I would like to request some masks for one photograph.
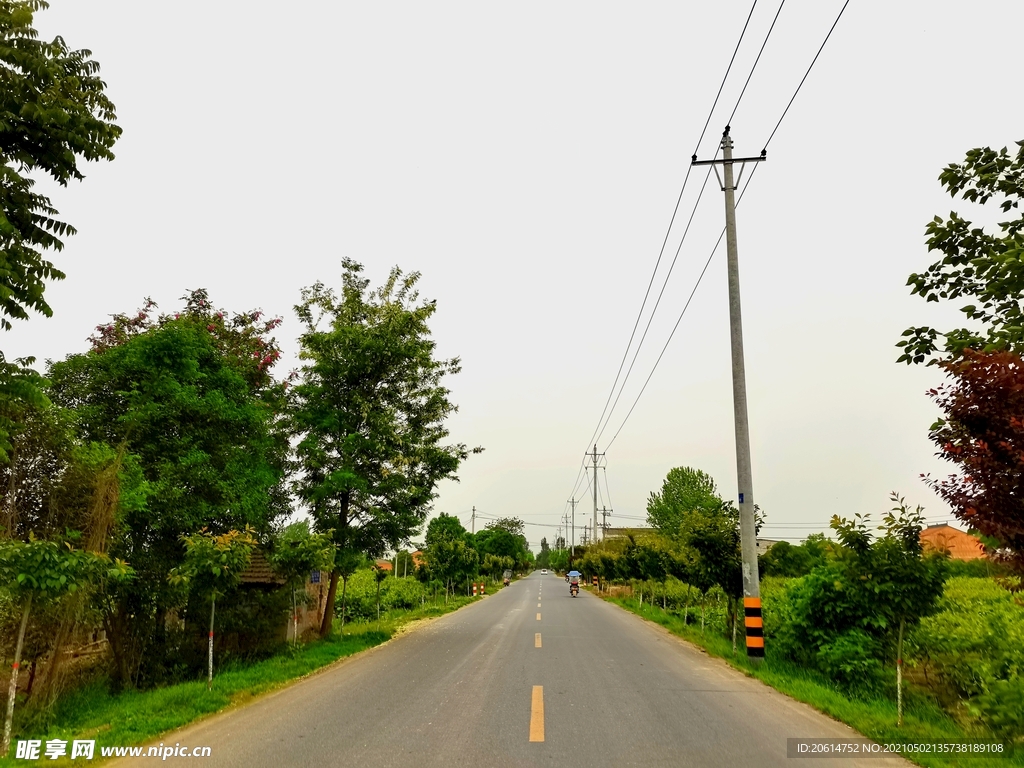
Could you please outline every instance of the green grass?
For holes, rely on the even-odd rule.
[[[647,604],[640,610],[636,599],[601,596],[606,600],[664,627],[674,634],[705,650],[710,656],[721,658],[732,666],[797,700],[803,702],[844,723],[879,743],[953,741],[983,739],[987,741],[999,741],[981,734],[967,731],[926,696],[910,690],[905,699],[903,728],[896,727],[897,714],[895,701],[852,697],[822,675],[773,656],[770,642],[765,660],[756,668],[746,656],[742,631],[738,635],[737,653],[733,654],[731,641],[714,631],[701,632],[699,624],[684,625],[681,617]],[[908,759],[928,768],[980,768],[1024,765],[1024,750],[1020,750],[1011,758],[969,758],[935,755],[923,755]]]
[[[215,713],[237,706],[353,655],[386,642],[403,627],[414,621],[441,616],[473,602],[475,598],[457,597],[444,604],[431,604],[376,622],[346,623],[343,637],[338,635],[283,650],[269,659],[249,664],[235,663],[215,672],[212,689],[207,692],[205,679],[151,690],[111,693],[103,679],[66,693],[58,702],[47,727],[33,726],[31,710],[17,711],[10,755],[0,758],[0,763],[25,763],[14,758],[17,739],[62,739],[70,742],[74,739],[96,739],[96,761],[102,746],[128,746],[144,744]],[[56,765],[79,763],[65,758],[45,763]],[[17,714],[27,719],[19,725]]]

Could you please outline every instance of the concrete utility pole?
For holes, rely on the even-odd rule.
[[[592,466],[594,474],[593,483],[593,508],[594,512],[593,521],[594,543],[597,543],[598,517],[598,508],[597,503],[598,489],[597,482],[598,456],[602,457],[606,454],[598,454],[596,443],[592,454],[588,454],[592,459]]]
[[[602,507],[601,511],[602,513],[602,541],[604,538],[608,527],[607,518],[609,511],[606,507]]]
[[[764,642],[758,572],[747,406],[745,379],[735,206],[735,192],[738,182],[734,177],[733,165],[741,163],[740,178],[747,162],[759,162],[767,159],[764,149],[759,157],[733,158],[733,144],[728,125],[723,133],[722,143],[723,160],[698,161],[695,154],[692,159],[692,165],[712,165],[717,173],[717,163],[723,166],[724,183],[719,179],[725,198],[726,235],[735,431],[741,544],[747,655],[756,662],[764,657]]]
[[[475,534],[475,506],[472,507],[471,524],[471,534]]]

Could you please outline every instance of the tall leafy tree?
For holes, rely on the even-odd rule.
[[[187,298],[184,310],[173,315],[157,315],[152,303],[132,315],[119,315],[96,331],[90,352],[70,356],[50,367],[51,396],[56,404],[73,412],[83,441],[112,445],[139,469],[143,493],[136,493],[130,505],[121,504],[109,552],[132,562],[140,578],[118,589],[107,602],[106,627],[117,664],[116,683],[134,684],[140,673],[159,680],[166,657],[163,641],[164,617],[177,599],[166,578],[185,556],[182,538],[206,527],[216,534],[248,526],[267,535],[276,519],[288,513],[284,476],[288,438],[280,419],[284,407],[283,388],[269,373],[279,354],[271,334],[279,321],[262,319],[257,311],[230,317],[212,307],[205,291],[194,291]]]
[[[293,390],[293,414],[299,475],[293,488],[315,519],[318,530],[331,530],[339,552],[364,553],[375,558],[407,541],[423,525],[440,480],[453,477],[469,451],[463,444],[446,444],[446,419],[457,410],[442,379],[461,370],[458,359],[437,359],[427,323],[437,308],[434,301],[420,301],[416,287],[420,274],[393,269],[384,284],[372,292],[359,264],[347,258],[342,263],[342,285],[339,293],[320,282],[303,290],[296,312],[304,329],[300,338],[302,367],[299,381]],[[330,632],[339,575],[337,567],[332,573],[321,634]]]
[[[669,535],[675,535],[679,530],[685,515],[692,512],[701,512],[714,514],[720,507],[722,502],[713,479],[701,470],[689,467],[677,467],[669,471],[660,491],[651,493],[647,505],[647,515],[650,525]]]
[[[998,231],[988,231],[953,211],[945,218],[936,216],[926,228],[928,250],[940,253],[942,257],[922,273],[909,275],[910,292],[930,302],[963,300],[961,310],[972,326],[942,332],[927,326],[906,329],[898,346],[903,349],[899,362],[935,364],[942,359],[952,359],[968,348],[980,351],[1006,350],[1024,353],[1024,310],[1021,303],[1024,292],[1024,213],[1019,206],[1024,194],[1024,142],[1017,141],[1017,153],[985,147],[969,150],[963,163],[948,165],[939,176],[939,181],[952,197],[960,196],[966,201],[979,204],[997,202],[999,209],[1013,217],[998,224]]]
[[[11,329],[11,319],[26,319],[31,310],[50,317],[53,311],[43,296],[47,281],[64,279],[64,274],[43,256],[46,250],[61,251],[64,237],[75,233],[74,228],[55,218],[58,214],[49,198],[34,191],[33,173],[44,173],[64,187],[70,180],[83,178],[79,162],[114,158],[111,149],[122,131],[115,123],[115,107],[105,94],[106,84],[98,77],[99,67],[88,50],[72,50],[60,36],[49,42],[39,40],[33,22],[34,13],[49,6],[44,0],[0,0],[0,231],[0,329]],[[38,406],[45,401],[30,358],[9,363],[0,351],[0,461],[6,461],[13,418],[10,407],[20,402]]]

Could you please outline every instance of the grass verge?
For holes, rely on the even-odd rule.
[[[881,744],[892,743],[918,744],[942,741],[972,741],[985,738],[982,734],[968,732],[929,698],[911,691],[905,695],[903,728],[896,727],[897,714],[895,700],[853,698],[822,675],[773,656],[771,645],[767,644],[765,660],[756,668],[747,658],[743,644],[743,634],[739,633],[737,653],[733,654],[731,641],[713,632],[703,634],[698,625],[684,625],[681,617],[650,605],[639,608],[636,599],[600,596],[604,599],[664,628],[748,675],[797,700],[808,704]],[[905,755],[910,761],[929,768],[1006,768],[1024,765],[1024,750],[1018,749],[1014,755],[1000,758],[947,756],[933,754]]]
[[[19,739],[39,739],[43,741],[42,758],[47,740],[58,739],[68,741],[68,754],[73,739],[96,739],[94,762],[101,759],[100,750],[102,746],[131,746],[144,744],[218,712],[243,704],[353,655],[386,642],[411,622],[440,617],[480,598],[455,597],[446,604],[428,605],[375,622],[345,624],[344,636],[336,635],[292,648],[288,647],[273,657],[248,664],[236,663],[216,672],[211,690],[207,692],[205,679],[151,690],[111,693],[103,679],[66,693],[56,705],[47,727],[33,726],[31,720],[15,727],[9,755],[0,758],[0,764],[25,764],[25,760],[17,760],[15,747]],[[64,758],[45,761],[51,765],[73,765],[83,761]]]

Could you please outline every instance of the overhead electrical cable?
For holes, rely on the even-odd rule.
[[[849,4],[850,0],[846,0],[843,5],[833,24],[796,89],[793,95],[789,101],[778,122],[763,146],[766,150],[804,84],[813,67],[846,9]]]
[[[763,147],[765,151],[778,130],[828,41],[849,4],[850,0],[846,0],[794,92],[787,105]],[[611,440],[605,448],[606,451],[614,441],[631,414],[648,383],[663,355],[667,346],[692,299],[697,287],[700,283],[715,252],[720,244],[725,232],[724,228],[697,281],[666,343],[658,357],[652,370],[630,410]],[[785,1],[782,1],[756,60],[747,79],[749,81],[757,64],[774,27]],[[756,164],[737,200],[737,207],[758,168]],[[738,107],[743,95],[742,91],[733,110],[733,116]],[[743,90],[745,93],[746,83]]]
[[[619,387],[610,411],[608,407],[619,381],[623,366],[631,348],[655,278],[664,254],[665,247],[675,221],[678,211],[693,165],[691,164],[687,169],[682,187],[678,196],[662,246],[639,312],[614,380],[594,433],[588,443],[588,447],[594,440],[599,440],[613,413],[627,381],[657,310],[683,245],[711,173],[710,166],[704,181],[673,259],[665,278],[657,300],[650,314],[641,339],[636,348],[628,370]],[[693,152],[695,157],[704,138],[730,73],[740,46],[742,42],[757,4],[757,0],[754,0],[738,39],[709,114]],[[746,80],[749,84],[750,74]],[[739,102],[734,107],[734,113]],[[763,43],[760,51],[764,49]]]
[[[605,414],[611,401],[630,350],[642,317],[656,276],[685,191],[693,165],[689,165],[686,172],[655,266],[628,342],[603,409],[591,438],[587,443],[587,448],[594,442],[603,422],[606,424]],[[754,0],[737,41],[714,101],[694,150],[696,154],[705,136],[742,42],[744,38],[758,1]],[[580,476],[585,466],[585,461],[578,474],[570,497],[574,499]]]
[[[786,0],[782,0],[777,11],[749,73],[743,87],[730,115],[727,124],[731,125],[734,117],[762,55],[783,7],[784,7]]]
[[[690,294],[652,369],[632,405],[610,441],[605,448],[605,452],[612,445],[638,403],[658,366],[692,300],[725,234],[724,226]],[[737,208],[759,167],[756,163],[754,168],[748,177],[743,189],[737,199],[736,204]]]
[[[644,343],[681,251],[684,242],[692,224],[701,199],[706,188],[713,168],[709,166],[706,176],[674,256],[656,301],[647,321],[645,329],[635,350],[631,362],[613,403],[595,439],[599,441],[607,426],[622,394],[641,349]]]

